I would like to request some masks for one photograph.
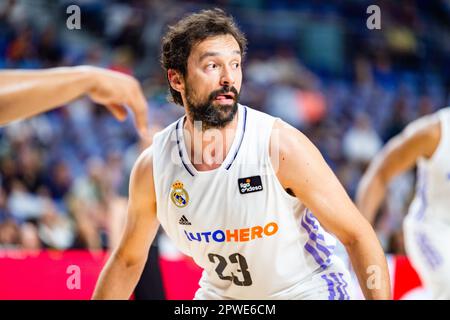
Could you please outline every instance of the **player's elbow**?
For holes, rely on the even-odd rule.
[[[374,234],[375,234],[373,229],[369,222],[365,219],[360,219],[356,227],[356,225],[347,231],[344,236],[339,239],[342,244],[347,248],[351,248],[356,246],[368,240],[373,238]]]
[[[113,253],[113,259],[117,261],[123,268],[128,269],[139,269],[144,266],[147,260],[148,256],[146,255],[127,252],[119,249]]]

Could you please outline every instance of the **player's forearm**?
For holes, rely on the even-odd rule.
[[[353,268],[357,277],[362,290],[366,299],[391,299],[391,294],[389,273],[385,256],[383,251],[375,234],[369,226],[362,236],[361,236],[351,243],[346,245],[346,248],[352,263]]]
[[[87,93],[94,84],[95,79],[89,71],[89,67],[66,67],[43,70],[23,71],[6,71],[0,72],[0,124],[28,117],[39,113],[44,112],[69,102]]]
[[[358,208],[365,218],[372,224],[374,223],[375,217],[385,197],[386,191],[386,185],[381,178],[380,174],[375,173],[375,174],[366,175],[361,181],[357,191],[355,204]]]
[[[145,260],[134,264],[130,264],[113,254],[108,261],[100,275],[95,289],[93,294],[92,299],[97,300],[128,300],[134,290],[139,279],[145,264]]]

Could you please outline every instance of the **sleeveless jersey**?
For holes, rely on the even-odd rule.
[[[425,287],[430,291],[433,299],[450,299],[450,170],[450,107],[442,109],[438,112],[441,130],[441,137],[437,148],[432,156],[428,159],[422,158],[418,160],[418,164],[416,193],[408,214],[404,221],[404,229],[405,249],[412,264],[420,275]]]
[[[446,107],[438,112],[441,126],[441,137],[437,148],[431,158],[419,158],[418,164],[416,194],[409,211],[409,216],[415,220],[423,222],[430,221],[443,222],[450,226],[450,107]]]
[[[238,122],[235,136],[229,151],[220,167],[209,171],[197,171],[188,156],[183,127],[186,115],[154,136],[153,151],[153,169],[157,206],[157,216],[166,233],[182,252],[192,257],[197,264],[204,269],[200,283],[200,290],[210,292],[211,296],[227,299],[288,299],[296,297],[304,290],[302,283],[326,269],[333,263],[335,256],[333,252],[336,242],[335,238],[323,230],[315,216],[296,198],[286,192],[279,181],[269,156],[269,144],[275,118],[266,114],[239,104],[237,114]]]

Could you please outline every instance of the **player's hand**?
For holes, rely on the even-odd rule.
[[[127,116],[127,107],[133,112],[136,127],[141,137],[149,137],[148,124],[148,106],[139,83],[134,77],[118,72],[101,68],[93,67],[84,67],[92,77],[92,86],[87,94],[94,102],[104,106],[120,121],[124,121]]]

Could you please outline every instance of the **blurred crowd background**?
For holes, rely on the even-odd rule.
[[[204,8],[219,7],[233,15],[249,39],[249,50],[244,66],[244,83],[241,93],[241,103],[279,117],[303,131],[318,147],[349,193],[353,197],[358,182],[368,163],[388,139],[402,130],[408,122],[450,104],[450,0],[411,1],[247,0],[184,1],[164,0],[82,0],[76,1],[54,0],[0,0],[0,68],[44,68],[85,64],[106,67],[136,76],[143,86],[150,108],[150,121],[155,132],[183,115],[183,109],[167,102],[167,81],[159,63],[160,38],[166,27],[187,13]],[[53,249],[87,248],[92,249],[108,248],[111,244],[112,220],[122,213],[128,190],[128,178],[132,165],[140,152],[148,143],[139,142],[131,119],[119,124],[110,114],[87,99],[81,99],[63,108],[0,128],[0,248]],[[401,228],[401,222],[412,196],[416,176],[413,171],[398,178],[392,183],[387,202],[378,218],[377,231],[384,247],[390,253],[404,253]],[[366,27],[367,7],[375,3],[381,7],[381,30],[370,30]],[[67,7],[75,3],[81,8],[81,30],[70,30],[66,27]]]

